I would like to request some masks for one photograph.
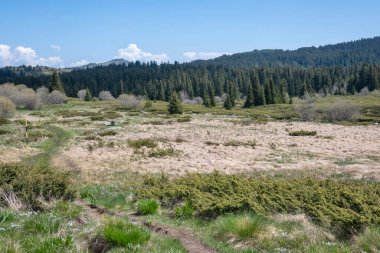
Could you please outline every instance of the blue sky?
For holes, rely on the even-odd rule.
[[[0,32],[0,66],[23,64],[61,66],[71,66],[91,62],[101,62],[120,57],[130,60],[187,61],[199,58],[211,58],[224,53],[233,53],[268,48],[294,49],[304,46],[318,46],[380,35],[380,0],[317,0],[313,1],[301,0],[183,0],[64,0],[8,0],[0,0],[1,11]]]

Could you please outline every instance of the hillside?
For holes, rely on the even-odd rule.
[[[380,63],[380,37],[375,37],[373,38],[363,39],[354,41],[341,43],[333,45],[329,45],[316,47],[305,47],[294,50],[269,49],[263,50],[256,50],[249,52],[238,53],[231,55],[224,55],[215,59],[204,61],[196,61],[192,64],[221,64],[230,67],[246,67],[266,65],[271,66],[278,65],[276,66],[289,65],[308,67],[316,67],[342,65],[345,66],[364,63]]]

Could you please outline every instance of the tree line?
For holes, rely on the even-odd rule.
[[[319,93],[323,95],[338,95],[353,94],[367,87],[369,91],[380,88],[380,64],[363,64],[351,66],[315,67],[306,68],[293,66],[275,67],[269,67],[231,68],[220,65],[210,64],[206,65],[182,64],[163,64],[134,62],[127,65],[113,65],[82,70],[75,70],[68,72],[62,72],[58,75],[62,81],[60,90],[64,90],[68,96],[75,97],[80,89],[87,89],[95,95],[102,91],[110,91],[113,96],[117,97],[123,93],[144,96],[152,100],[161,100],[168,101],[173,91],[185,91],[190,98],[201,97],[205,106],[212,106],[216,103],[212,100],[215,96],[227,95],[233,106],[234,101],[238,98],[247,97],[250,102],[245,106],[280,103],[288,102],[290,97],[302,97],[307,93]],[[17,73],[3,68],[0,72],[0,83],[11,82],[19,84],[23,84],[35,89],[44,85],[51,90],[52,79],[57,79],[58,72],[54,71],[52,75],[30,75],[21,71]]]

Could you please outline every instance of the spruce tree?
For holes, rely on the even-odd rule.
[[[203,100],[203,105],[206,107],[211,107],[211,103],[210,98],[206,91],[204,89],[202,98]]]
[[[210,91],[210,96],[209,94],[210,100],[210,107],[215,107],[216,105],[215,98],[215,94],[213,88],[211,88]]]
[[[282,79],[281,82],[280,86],[279,99],[280,101],[279,102],[283,103],[287,103],[288,101],[288,96],[289,98],[287,90],[287,84],[285,79]]]
[[[246,100],[244,104],[244,108],[249,108],[254,106],[255,104],[255,99],[252,85],[250,84],[249,84],[247,92],[247,96]]]
[[[171,95],[169,100],[168,111],[171,114],[181,114],[183,113],[183,109],[177,94],[174,90]]]
[[[224,104],[224,108],[228,110],[232,109],[233,107],[232,99],[230,95],[231,94],[227,94],[226,100],[225,100]]]
[[[65,91],[62,84],[59,74],[55,69],[51,76],[51,80],[49,86],[49,90],[50,92],[56,90],[57,90],[65,94]]]
[[[89,89],[87,88],[86,90],[85,101],[91,101],[92,99],[92,95]]]
[[[252,80],[252,86],[254,97],[254,105],[257,106],[264,105],[265,103],[265,99],[262,87],[261,86],[259,79],[257,75],[255,75],[255,76]]]

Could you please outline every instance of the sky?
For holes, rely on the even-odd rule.
[[[0,28],[0,66],[35,65],[42,65],[58,67],[69,67],[81,65],[91,62],[103,62],[116,58],[123,58],[130,61],[186,62],[198,59],[209,59],[225,54],[250,51],[257,49],[294,49],[307,46],[317,46],[372,37],[380,35],[380,0],[215,0],[49,0],[0,0],[1,15]]]

